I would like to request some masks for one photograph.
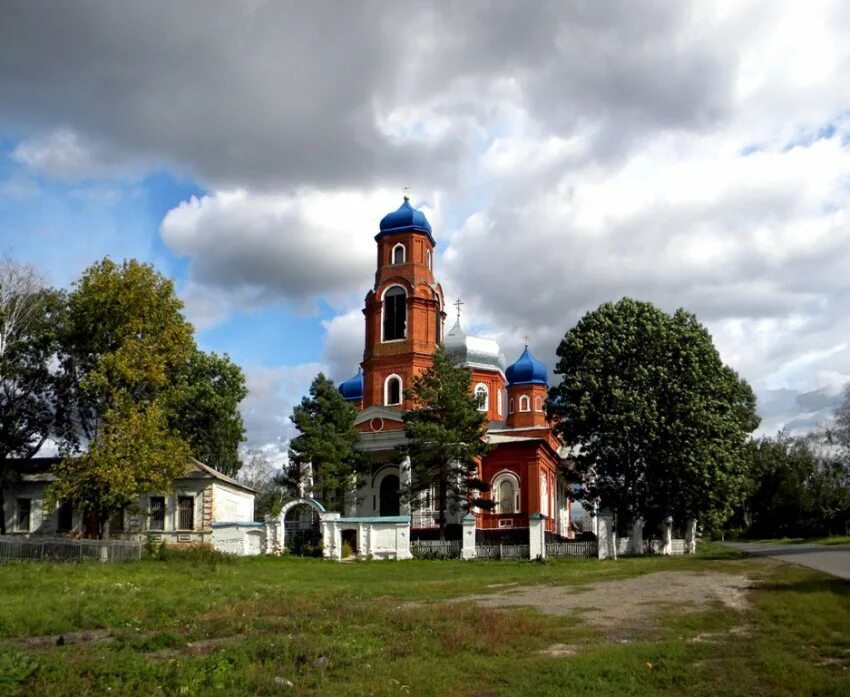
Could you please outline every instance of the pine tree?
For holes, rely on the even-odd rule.
[[[424,373],[414,378],[407,395],[417,406],[403,415],[407,442],[400,449],[400,455],[410,457],[411,471],[410,489],[401,493],[415,505],[415,495],[435,485],[437,492],[440,538],[445,540],[446,512],[454,507],[491,509],[494,502],[480,498],[489,488],[478,476],[478,466],[481,458],[489,449],[484,439],[487,429],[486,412],[479,410],[480,400],[470,392],[471,377],[469,371],[457,365],[441,348],[434,355],[433,365]]]
[[[283,481],[295,490],[302,483],[306,466],[312,466],[313,486],[308,493],[321,500],[328,510],[342,512],[346,495],[357,487],[359,475],[366,469],[366,459],[356,448],[360,434],[354,424],[357,413],[355,407],[344,399],[330,379],[321,373],[312,382],[309,393],[294,410],[291,419],[301,434],[291,441],[289,455],[290,465]]]

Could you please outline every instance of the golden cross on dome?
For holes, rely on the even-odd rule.
[[[454,305],[457,309],[457,319],[459,323],[461,312],[461,307],[465,304],[460,300],[462,299],[458,298]]]

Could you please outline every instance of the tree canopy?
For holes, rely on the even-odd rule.
[[[456,507],[467,510],[475,506],[486,509],[492,508],[493,502],[480,496],[490,489],[478,476],[479,459],[489,450],[484,438],[487,430],[486,412],[479,410],[480,400],[470,392],[470,371],[456,365],[451,357],[438,347],[431,366],[421,375],[414,377],[408,390],[408,396],[416,406],[403,414],[406,442],[400,449],[400,455],[410,457],[411,481],[409,491],[403,493],[414,508],[417,502],[416,494],[435,486],[441,539],[445,539],[446,513]]]
[[[320,372],[310,386],[309,394],[294,409],[291,419],[300,433],[290,442],[289,456],[290,464],[277,482],[295,491],[305,484],[307,465],[311,468],[313,484],[306,492],[322,501],[328,510],[342,512],[347,494],[357,487],[358,477],[365,469],[367,464],[365,458],[356,448],[360,434],[354,424],[357,413],[356,408],[344,399],[330,379]]]
[[[195,345],[192,326],[182,314],[182,305],[171,283],[150,265],[131,260],[118,264],[106,258],[86,269],[68,297],[68,312],[61,339],[59,380],[68,427],[60,442],[66,457],[56,471],[60,479],[50,489],[53,499],[71,499],[87,514],[95,516],[101,530],[110,513],[132,504],[142,492],[167,490],[175,479],[185,473],[194,449],[198,458],[233,475],[238,468],[237,448],[245,432],[236,406],[245,395],[244,376],[228,358],[200,352]]]
[[[622,524],[641,517],[653,525],[669,515],[680,521],[695,517],[707,522],[725,519],[745,492],[747,469],[746,443],[748,436],[758,425],[754,395],[749,385],[722,361],[707,331],[694,316],[681,309],[669,315],[650,304],[626,298],[616,303],[606,303],[583,317],[575,327],[567,331],[558,348],[556,372],[562,381],[550,389],[548,411],[564,441],[573,448],[573,470],[567,473],[581,483],[583,501],[612,509]]]
[[[0,533],[5,533],[5,516],[3,511],[4,487],[14,474],[7,466],[6,459],[10,457],[28,458],[34,456],[56,429],[58,414],[57,384],[54,365],[59,343],[59,328],[62,324],[65,306],[62,294],[45,286],[35,270],[6,258],[0,261]]]

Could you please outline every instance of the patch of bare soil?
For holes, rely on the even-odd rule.
[[[83,644],[93,645],[111,642],[115,639],[108,630],[91,630],[85,631],[51,635],[19,637],[10,640],[23,649],[40,650],[49,649],[66,645]]]
[[[641,634],[652,626],[652,620],[658,615],[673,608],[689,611],[697,611],[716,601],[729,608],[740,611],[748,607],[746,592],[754,584],[746,575],[726,573],[659,572],[627,579],[606,581],[578,588],[555,586],[523,587],[485,595],[467,596],[458,600],[466,602],[472,601],[480,606],[489,608],[532,607],[546,614],[557,615],[581,614],[582,619],[590,625],[605,631],[612,638]]]

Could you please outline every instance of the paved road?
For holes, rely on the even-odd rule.
[[[846,580],[850,580],[850,545],[839,545],[831,546],[812,544],[775,544],[741,543],[726,542],[722,544],[740,549],[749,554],[757,556],[765,556],[786,562],[809,567]]]

